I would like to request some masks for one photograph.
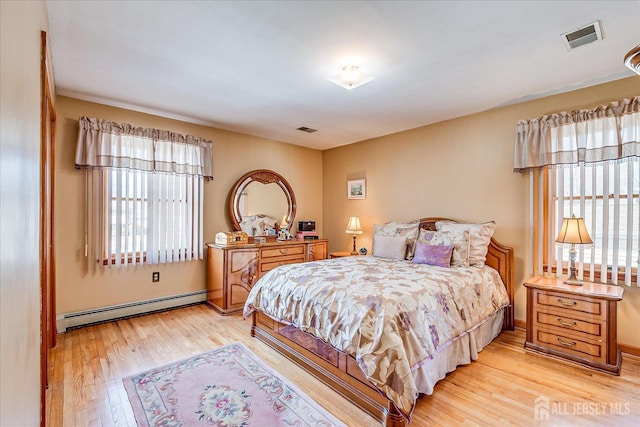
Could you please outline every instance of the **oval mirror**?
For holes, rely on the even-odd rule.
[[[273,171],[264,169],[249,172],[241,177],[236,183],[231,192],[229,202],[230,215],[235,229],[244,231],[250,236],[257,236],[275,234],[285,219],[288,231],[292,226],[296,211],[296,204],[294,192],[285,178]]]

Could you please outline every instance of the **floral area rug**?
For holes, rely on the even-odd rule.
[[[122,379],[139,426],[202,426],[211,425],[220,427],[243,426],[271,427],[280,426],[345,426],[322,408],[307,395],[281,378],[279,374],[267,366],[248,349],[238,342],[199,355]]]

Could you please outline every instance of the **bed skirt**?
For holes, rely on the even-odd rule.
[[[433,393],[433,389],[436,383],[445,377],[447,373],[454,371],[458,365],[470,364],[474,360],[478,360],[478,353],[485,347],[501,332],[504,318],[504,308],[495,313],[484,322],[471,331],[463,335],[442,349],[431,359],[426,361],[419,367],[413,371],[414,380],[420,393],[429,395]]]

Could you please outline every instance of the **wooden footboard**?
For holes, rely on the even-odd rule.
[[[252,316],[253,322],[251,334],[297,364],[354,404],[388,427],[401,427],[407,425],[406,419],[397,411],[391,401],[374,388],[364,376],[354,358],[339,351],[313,336],[294,327],[282,324],[260,312],[254,312]]]

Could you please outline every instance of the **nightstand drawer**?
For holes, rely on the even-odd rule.
[[[581,296],[576,296],[548,291],[535,290],[534,309],[537,311],[545,311],[550,310],[562,313],[566,315],[575,316],[580,316],[595,320],[606,320],[606,311],[604,301]]]
[[[585,281],[582,286],[567,285],[558,277],[535,276],[524,283],[527,293],[527,332],[525,348],[532,351],[568,360],[599,371],[619,375],[621,366],[621,358],[617,343],[617,302],[621,300],[624,292],[620,287],[594,283]]]
[[[548,348],[576,357],[586,359],[590,361],[605,364],[607,361],[606,356],[607,342],[600,343],[596,342],[584,341],[571,336],[562,335],[540,329],[534,330],[534,344]]]
[[[605,340],[605,336],[606,322],[592,322],[546,312],[535,311],[534,328],[549,328],[554,329],[559,333],[564,330],[575,336],[583,336],[586,338],[597,340]]]

